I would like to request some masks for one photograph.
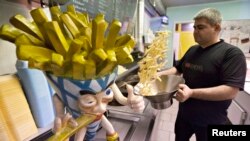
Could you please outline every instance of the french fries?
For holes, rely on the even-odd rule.
[[[15,44],[17,48],[16,53],[19,60],[25,60],[29,62],[29,67],[39,69],[53,74],[58,76],[80,80],[92,79],[112,73],[114,69],[117,65],[121,65],[133,62],[133,58],[131,53],[135,45],[135,39],[130,35],[118,35],[121,28],[121,22],[116,19],[115,18],[109,27],[109,23],[105,21],[105,15],[100,13],[96,15],[96,17],[90,20],[87,14],[78,12],[75,10],[74,5],[68,5],[67,10],[65,11],[61,11],[60,7],[56,6],[50,8],[51,18],[51,22],[44,12],[42,8],[33,9],[30,12],[33,21],[26,18],[19,13],[9,18],[12,25],[4,24],[0,27],[0,38],[6,40]],[[108,33],[104,34],[109,30]]]
[[[143,59],[139,61],[139,70],[138,75],[140,80],[139,83],[143,86],[139,91],[140,94],[145,95],[150,95],[151,91],[151,89],[150,82],[156,79],[160,79],[157,74],[157,71],[162,68],[163,68],[166,63],[167,63],[166,58],[167,44],[167,40],[169,33],[165,31],[161,32],[158,32],[158,34],[150,45],[146,51]]]

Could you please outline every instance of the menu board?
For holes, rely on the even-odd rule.
[[[136,13],[136,11],[138,0],[69,0],[71,1],[66,4],[74,4],[75,7],[77,11],[82,12],[87,12],[90,17],[90,18],[94,18],[98,13],[103,13],[105,16],[105,20],[110,23],[111,23],[114,18],[117,19],[122,22],[122,27],[121,32],[127,32],[129,27],[129,25],[134,25],[135,21]],[[64,9],[65,7],[67,5],[64,5]]]

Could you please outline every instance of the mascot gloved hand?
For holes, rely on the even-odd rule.
[[[128,94],[127,100],[128,102],[128,104],[131,108],[132,109],[136,112],[143,112],[143,111],[145,107],[145,105],[144,100],[142,96],[135,95],[134,92],[134,88],[130,85],[127,84],[126,86]]]

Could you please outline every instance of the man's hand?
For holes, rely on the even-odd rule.
[[[184,102],[185,101],[192,96],[193,92],[194,91],[187,86],[188,85],[183,84],[179,84],[179,89],[176,94],[175,98],[180,102]]]
[[[133,91],[134,91],[133,87],[132,86],[127,84],[126,86],[128,94],[128,99],[127,97],[128,104],[131,108],[132,109],[137,112],[142,112],[144,110],[145,106],[144,100],[142,96],[135,95]]]

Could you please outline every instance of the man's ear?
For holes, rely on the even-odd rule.
[[[221,24],[215,24],[215,31],[219,31],[220,33],[221,29]]]

